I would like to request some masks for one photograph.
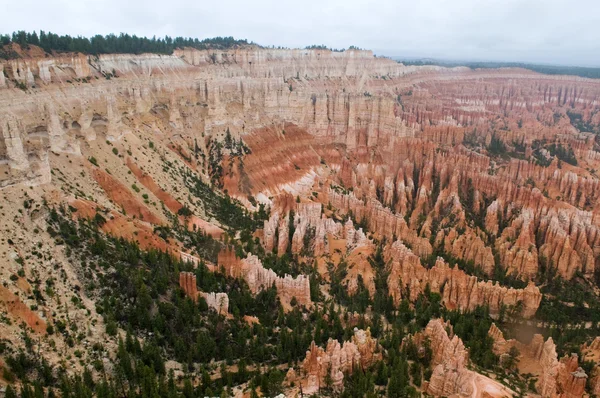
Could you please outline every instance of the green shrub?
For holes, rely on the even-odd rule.
[[[193,214],[191,210],[186,206],[183,206],[183,207],[179,209],[177,213],[182,216],[187,217],[191,216]]]

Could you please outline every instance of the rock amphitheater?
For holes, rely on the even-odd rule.
[[[165,250],[186,265],[159,301],[176,295],[195,304],[203,298],[210,310],[224,316],[220,322],[235,322],[239,308],[224,282],[213,282],[214,291],[202,291],[203,269],[246,284],[253,298],[275,285],[283,314],[328,312],[336,267],[347,266],[340,283],[352,294],[364,288],[372,297],[384,282],[394,306],[414,308],[425,294],[438,294],[445,310],[466,313],[483,306],[499,324],[536,325],[546,322],[545,300],[559,300],[567,308],[590,308],[590,297],[579,303],[544,293],[552,280],[589,286],[596,300],[600,253],[600,139],[574,123],[574,113],[589,126],[600,126],[600,81],[572,76],[545,75],[521,68],[481,69],[406,66],[368,51],[288,50],[246,46],[227,50],[176,49],[172,55],[140,54],[87,55],[71,53],[40,55],[25,52],[19,59],[0,60],[0,186],[2,221],[0,240],[0,337],[15,353],[26,345],[21,331],[27,329],[52,367],[94,343],[104,342],[110,359],[116,351],[117,337],[107,340],[103,318],[91,289],[83,252],[71,254],[49,234],[50,208],[68,208],[75,224],[96,217],[101,233],[138,244],[141,251]],[[494,325],[488,332],[500,364],[517,350],[515,373],[535,377],[527,393],[549,398],[600,394],[600,371],[596,362],[600,357],[597,338],[577,348],[583,359],[565,350],[559,357],[551,329],[538,330],[521,341]],[[432,350],[431,375],[414,389],[431,396],[500,397],[520,395],[504,376],[472,365],[468,348],[448,321],[433,319],[413,336],[415,342]],[[350,375],[375,365],[387,355],[381,340],[361,325],[343,340],[332,338],[320,345],[312,341],[302,362],[284,364],[286,394],[320,394],[326,386],[341,394]],[[227,225],[212,203],[235,203],[251,215],[264,208],[269,214],[249,233]],[[165,231],[174,225],[220,247],[197,250],[183,235]],[[86,332],[76,344],[55,330],[67,320]],[[288,273],[274,269],[275,258],[295,258],[300,267]],[[380,247],[387,275],[382,281],[372,259]],[[572,151],[576,163],[559,158],[558,146]],[[197,195],[205,185],[217,195],[210,200]],[[83,361],[70,361],[68,372],[85,370]],[[372,321],[375,316],[371,308],[358,318]],[[251,314],[243,317],[250,326],[261,322]],[[0,350],[0,367],[8,369],[3,354]]]

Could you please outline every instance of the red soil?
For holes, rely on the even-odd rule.
[[[137,220],[131,220],[116,212],[111,212],[109,217],[105,217],[107,222],[101,227],[102,231],[113,236],[122,238],[131,241],[137,241],[140,247],[145,250],[156,249],[165,251],[168,250],[178,256],[180,249],[176,244],[167,242],[153,233],[153,229],[148,225]],[[93,202],[77,199],[71,201],[70,205],[78,210],[75,215],[78,218],[92,218],[96,215],[97,204]]]
[[[129,168],[139,181],[160,200],[161,200],[170,211],[176,214],[184,206],[174,198],[167,192],[161,189],[155,182],[151,176],[140,169],[131,158],[127,158],[126,163]],[[221,228],[202,219],[196,216],[191,216],[187,222],[187,228],[192,229],[194,225],[198,228],[203,230],[208,234],[215,238],[219,238],[224,232]],[[182,224],[186,224],[186,219],[180,215],[179,219]]]
[[[94,169],[93,174],[94,178],[114,203],[122,207],[128,215],[134,215],[139,218],[152,224],[162,224],[161,220],[145,206],[137,200],[137,198],[131,193],[129,189],[116,179],[100,169]]]
[[[135,176],[140,182],[143,185],[159,199],[161,200],[170,211],[176,214],[183,206],[183,205],[176,200],[168,193],[160,188],[154,181],[151,176],[143,171],[134,163],[132,159],[128,157],[126,160],[126,164]]]
[[[16,295],[12,294],[9,290],[2,286],[0,286],[0,307],[4,311],[23,322],[24,322],[36,332],[43,335],[46,334],[46,322],[40,318],[37,314],[28,308]]]

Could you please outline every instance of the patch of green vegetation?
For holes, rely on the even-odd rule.
[[[86,294],[96,300],[98,312],[104,317],[108,335],[114,335],[117,325],[127,331],[127,338],[119,341],[115,371],[129,381],[128,388],[142,388],[141,383],[149,383],[157,388],[168,377],[164,364],[167,359],[177,360],[191,370],[195,363],[205,364],[214,359],[230,363],[260,364],[261,370],[266,366],[295,362],[303,358],[312,339],[323,345],[330,337],[341,339],[352,331],[341,327],[338,313],[331,313],[329,322],[318,309],[307,315],[300,306],[285,315],[277,297],[277,291],[274,286],[254,296],[244,281],[226,276],[221,272],[212,272],[201,262],[195,270],[164,251],[142,251],[136,243],[103,235],[99,230],[97,220],[72,221],[67,209],[50,209],[49,231],[59,244],[66,244],[73,254],[86,264]],[[247,371],[243,365],[237,373],[230,374],[232,381],[221,371],[221,377],[197,386],[198,394],[221,393],[236,384],[249,380],[255,386],[280,393],[282,377],[280,371]],[[179,271],[192,271],[196,274],[199,291],[226,292],[229,298],[229,307],[234,319],[228,319],[209,309],[203,299],[195,303],[185,296],[178,286]],[[19,379],[26,381],[36,372],[31,365],[19,374]],[[258,317],[260,324],[250,325],[242,319],[246,314]],[[149,375],[142,377],[134,369],[147,371]],[[61,383],[77,383],[76,379],[62,379]],[[143,344],[137,336],[144,336]]]
[[[465,66],[472,69],[521,68],[532,70],[540,73],[552,75],[571,75],[590,78],[600,78],[600,68],[592,67],[567,66],[551,65],[544,65],[513,62],[455,62],[439,60],[423,59],[425,60],[398,60],[406,65],[415,65],[419,66],[426,65],[437,65],[445,67],[450,67]]]
[[[570,146],[567,148],[563,147],[561,143],[556,144],[551,144],[547,148],[552,156],[556,156],[560,160],[572,165],[577,166],[577,159],[573,150]]]
[[[189,172],[184,175],[184,181],[191,194],[201,200],[202,204],[207,215],[213,217],[223,224],[235,230],[249,230],[253,231],[262,225],[264,220],[268,219],[268,214],[263,204],[259,204],[259,210],[255,213],[251,213],[238,201],[230,197],[227,193],[221,195],[216,192],[199,178],[195,173]]]
[[[208,49],[223,49],[234,48],[251,44],[256,45],[244,39],[235,39],[231,37],[217,37],[200,40],[196,38],[172,37],[166,36],[162,38],[150,38],[122,33],[118,36],[113,34],[104,36],[98,35],[88,38],[79,36],[75,37],[68,35],[60,35],[40,30],[39,34],[35,31],[31,32],[21,31],[14,32],[10,35],[0,35],[0,49],[13,43],[19,44],[22,48],[27,49],[31,45],[39,46],[47,52],[77,52],[95,55],[101,54],[124,53],[136,54],[147,53],[172,54],[175,49],[179,48],[190,47],[203,50]],[[18,53],[4,51],[0,53],[7,59],[18,58]]]
[[[496,156],[501,156],[506,154],[507,150],[507,148],[504,142],[495,134],[493,134],[489,145],[488,148],[489,153]]]
[[[583,132],[589,132],[597,134],[600,134],[600,125],[595,125],[588,121],[583,121],[583,115],[574,110],[567,110],[567,115],[569,118],[570,122],[578,131]]]

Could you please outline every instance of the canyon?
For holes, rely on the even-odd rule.
[[[519,68],[480,69],[407,66],[365,50],[279,49],[248,45],[229,49],[177,49],[171,54],[100,54],[24,52],[18,59],[0,60],[0,191],[4,224],[0,234],[1,309],[0,331],[16,352],[26,346],[18,331],[20,323],[40,337],[40,349],[74,353],[82,343],[47,333],[50,326],[88,318],[81,341],[89,346],[106,340],[101,327],[113,320],[99,314],[99,279],[90,275],[117,267],[108,261],[103,271],[87,268],[90,258],[103,250],[68,246],[71,231],[48,220],[62,213],[81,230],[98,226],[88,237],[93,242],[97,232],[116,239],[111,245],[137,244],[137,251],[162,251],[182,262],[173,268],[169,288],[153,296],[168,302],[175,290],[196,306],[201,299],[226,322],[234,322],[240,313],[252,328],[264,324],[239,299],[239,283],[256,299],[275,286],[282,316],[305,318],[342,310],[364,293],[372,300],[356,322],[374,322],[376,297],[384,289],[395,316],[404,305],[411,311],[437,295],[446,313],[471,313],[484,306],[497,324],[488,330],[499,365],[517,351],[516,374],[536,374],[535,389],[540,396],[573,398],[600,391],[598,370],[586,375],[577,356],[559,356],[550,330],[533,335],[530,343],[505,338],[501,326],[505,321],[550,323],[549,315],[570,307],[594,312],[600,260],[600,138],[584,126],[600,126],[600,81],[573,76],[545,75]],[[306,336],[302,341],[303,362],[286,368],[289,391],[318,395],[323,388],[342,393],[352,372],[365,370],[386,358],[382,336],[374,337],[366,324],[317,344]],[[430,378],[411,387],[433,396],[501,397],[518,395],[513,386],[472,366],[469,351],[474,344],[454,333],[452,324],[436,317],[411,336],[421,349],[427,340],[433,352]],[[558,282],[585,289],[585,299],[563,297],[552,290]],[[212,280],[204,274],[203,267],[223,278]],[[61,356],[53,353],[48,360],[57,365]],[[590,359],[599,344],[589,342]],[[113,335],[108,346],[115,348],[119,340]],[[73,360],[70,370],[86,368]],[[140,272],[139,281],[147,281],[151,275]],[[216,289],[202,292],[202,282]],[[345,293],[331,289],[339,283]]]

